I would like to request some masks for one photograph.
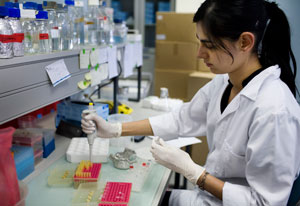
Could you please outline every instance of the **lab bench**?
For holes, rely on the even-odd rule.
[[[71,205],[74,191],[73,187],[61,188],[49,187],[47,184],[47,180],[51,170],[57,166],[71,164],[66,161],[65,155],[67,148],[70,143],[71,139],[62,136],[56,135],[55,141],[56,143],[56,149],[48,158],[43,160],[40,164],[38,164],[34,172],[28,176],[23,181],[28,184],[29,192],[26,201],[26,205],[34,206],[37,205],[59,205],[66,206]],[[139,192],[131,192],[130,205],[135,206],[158,205],[163,196],[171,175],[171,170],[168,169],[158,164],[153,164],[153,165],[141,191]],[[131,116],[134,121],[161,114],[160,112],[149,109],[142,108],[142,103],[130,102],[125,102],[128,106],[132,107],[134,111]],[[115,169],[114,173],[108,172],[113,170],[112,162],[110,159],[107,163],[103,163],[99,182],[107,181],[110,175],[122,173],[122,170]],[[55,113],[53,113],[40,120],[37,124],[37,126],[47,128],[54,129],[54,121]],[[139,143],[132,143],[132,148],[141,148],[150,147],[151,143],[151,139],[145,138],[146,139]],[[115,148],[111,148],[111,152],[113,152]]]

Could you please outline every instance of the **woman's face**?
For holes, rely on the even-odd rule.
[[[240,50],[239,49],[238,45],[238,41],[233,43],[228,41],[229,40],[223,40],[224,43],[229,52],[231,53],[234,59],[234,62],[231,56],[224,50],[220,48],[215,48],[213,42],[210,41],[205,34],[202,28],[202,27],[201,23],[197,23],[197,38],[199,39],[200,43],[198,52],[197,57],[203,59],[206,64],[210,69],[212,73],[219,74],[230,73],[235,71],[239,68],[240,68],[243,61],[243,57]]]

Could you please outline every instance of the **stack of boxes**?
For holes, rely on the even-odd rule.
[[[196,25],[192,22],[193,18],[193,14],[189,13],[161,12],[157,12],[156,18],[157,22],[156,27],[156,51],[155,74],[155,95],[159,96],[161,87],[168,87],[170,97],[174,98],[178,98],[186,101],[190,100],[197,90],[198,90],[205,84],[211,80],[214,76],[206,66],[202,60],[197,58],[197,54],[199,45],[199,41],[196,37]]]

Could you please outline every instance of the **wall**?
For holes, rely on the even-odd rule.
[[[299,91],[300,91],[300,42],[300,29],[299,25],[300,13],[299,14],[300,8],[300,1],[298,0],[273,0],[278,3],[279,7],[283,9],[285,12],[289,20],[291,29],[292,39],[292,47],[297,63],[298,68],[297,73],[296,83]],[[297,99],[300,104],[300,98],[298,95]]]
[[[176,12],[187,13],[195,13],[201,4],[202,2],[203,4],[204,0],[176,0],[175,9]]]

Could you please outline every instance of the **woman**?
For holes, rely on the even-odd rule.
[[[200,187],[193,190],[173,190],[168,205],[286,205],[288,200],[293,183],[299,173],[300,165],[300,108],[295,98],[296,92],[295,80],[296,72],[296,62],[291,49],[289,24],[284,13],[276,4],[261,0],[206,0],[197,11],[194,18],[197,28],[197,36],[200,42],[198,57],[203,59],[212,72],[217,74],[215,78],[201,89],[197,93],[189,103],[185,103],[178,112],[150,118],[142,121],[121,124],[110,124],[98,117],[91,115],[81,121],[84,132],[89,133],[95,131],[95,126],[90,120],[96,122],[99,137],[111,137],[142,134],[159,136],[165,140],[175,138],[179,136],[207,136],[209,152],[205,166],[201,167],[193,162],[188,154],[179,149],[166,145],[162,139],[153,141],[151,151],[157,162],[173,170],[182,174],[190,181]],[[292,60],[293,70],[290,64]]]

